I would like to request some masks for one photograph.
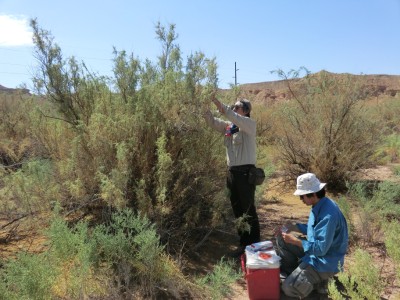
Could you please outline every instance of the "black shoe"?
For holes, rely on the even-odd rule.
[[[317,289],[316,288],[318,294],[323,295],[327,295],[328,293],[328,280],[324,280],[322,281],[318,284]]]
[[[245,250],[245,246],[240,246],[238,247],[230,253],[229,254],[230,257],[235,258],[239,258],[244,254]]]

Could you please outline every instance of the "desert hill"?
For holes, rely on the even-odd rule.
[[[304,85],[306,80],[305,78],[297,78],[295,79],[283,80],[255,83],[242,84],[240,87],[244,94],[254,101],[268,103],[279,100],[283,100],[291,98],[291,94],[288,88],[288,83],[292,89],[297,89]],[[373,97],[386,96],[395,97],[396,95],[400,95],[400,75],[356,75],[345,73],[332,73],[325,71],[321,71],[317,73],[311,74],[309,76],[319,76],[323,73],[328,76],[334,77],[335,79],[349,77],[362,80],[364,89],[367,91],[366,95]]]
[[[14,88],[8,88],[0,84],[0,93],[12,94],[17,93],[28,94],[31,92],[27,89],[19,88],[16,89]]]

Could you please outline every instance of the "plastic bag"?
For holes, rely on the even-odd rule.
[[[266,269],[279,268],[281,258],[277,255],[275,249],[274,251],[273,245],[271,241],[265,241],[256,243],[246,246],[245,250],[246,258],[246,264],[247,268],[252,269]]]
[[[262,251],[273,250],[273,243],[270,241],[262,241],[260,242],[251,244],[251,245],[246,246],[246,249],[247,251],[255,253],[255,252]]]

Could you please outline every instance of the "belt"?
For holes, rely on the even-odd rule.
[[[233,166],[229,167],[229,171],[238,172],[246,172],[251,168],[255,166],[256,165],[249,164],[247,165]]]

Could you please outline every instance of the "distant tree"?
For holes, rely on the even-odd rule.
[[[291,94],[291,100],[281,107],[280,112],[276,115],[275,124],[276,139],[279,149],[280,157],[285,173],[289,178],[294,179],[302,172],[314,172],[323,180],[330,183],[331,189],[343,187],[346,180],[350,179],[354,172],[370,165],[373,161],[373,156],[380,139],[378,128],[372,121],[368,119],[362,101],[365,97],[361,80],[348,76],[337,77],[327,72],[322,72],[315,74],[311,74],[305,69],[306,75],[302,81],[297,81],[296,87],[291,85],[289,78],[297,78],[302,70],[292,71],[287,74],[280,70],[276,72],[287,81],[289,90]]]

